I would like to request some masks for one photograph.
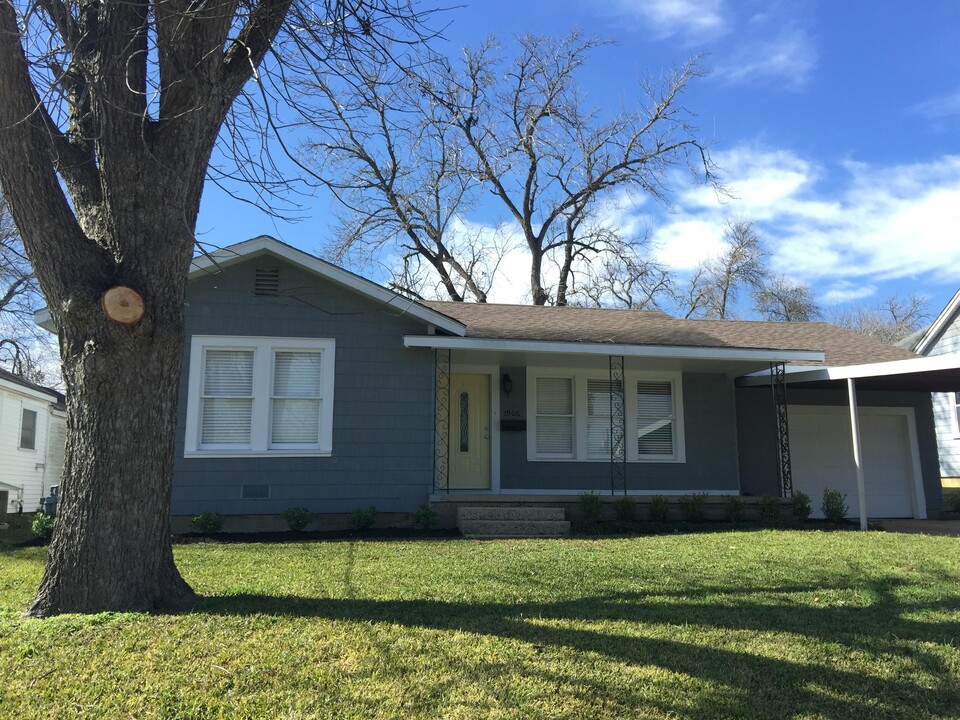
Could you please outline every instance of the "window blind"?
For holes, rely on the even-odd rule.
[[[609,458],[611,454],[611,422],[613,394],[622,392],[622,385],[618,380],[612,384],[609,380],[595,379],[587,379],[587,448],[588,456],[592,458]]]
[[[210,350],[205,350],[203,384],[201,395],[201,443],[211,445],[229,444],[234,445],[247,445],[250,441],[253,400],[253,374],[254,352],[250,350]]]
[[[573,382],[571,378],[536,378],[536,450],[538,454],[551,455],[573,455]]]
[[[320,352],[302,351],[276,351],[274,355],[274,377],[272,399],[272,417],[271,444],[282,444],[313,445],[319,443],[320,421],[322,356]]]
[[[672,456],[674,452],[674,439],[673,435],[674,419],[672,385],[671,381],[637,381],[637,392],[638,450],[640,456]]]

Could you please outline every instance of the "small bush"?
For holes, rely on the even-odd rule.
[[[762,494],[757,507],[758,518],[762,523],[770,525],[778,525],[781,521],[781,517],[782,505],[779,497],[769,494]]]
[[[39,512],[34,515],[31,526],[32,531],[34,535],[47,541],[51,538],[54,528],[55,518],[49,516]]]
[[[745,512],[745,504],[741,497],[734,495],[725,496],[724,503],[724,507],[727,521],[733,524],[737,523],[743,520]]]
[[[634,521],[636,516],[636,503],[631,497],[623,497],[614,502],[615,515],[618,521],[624,523],[630,523]]]
[[[848,511],[848,507],[846,503],[846,495],[837,490],[826,488],[823,494],[823,498],[821,508],[826,519],[832,522],[838,523],[843,522],[846,517]]]
[[[684,512],[686,519],[690,522],[703,522],[705,519],[705,508],[707,497],[707,493],[699,493],[681,497],[680,504]]]
[[[601,500],[599,495],[590,492],[580,494],[579,499],[579,505],[581,520],[587,524],[592,524],[599,521],[601,513]]]
[[[222,517],[219,513],[211,511],[207,511],[192,517],[192,525],[201,533],[210,534],[219,532],[222,528],[223,521]]]
[[[791,511],[795,519],[802,523],[807,521],[812,511],[811,500],[807,494],[801,491],[796,491],[793,495],[791,507]]]
[[[650,508],[650,521],[662,523],[668,522],[669,518],[669,503],[665,497],[658,495],[651,497]]]
[[[348,521],[351,527],[357,531],[364,531],[372,528],[376,521],[378,511],[375,506],[371,506],[365,509],[359,508],[354,510],[349,514]]]
[[[308,509],[300,507],[291,507],[283,511],[282,516],[288,524],[290,530],[294,532],[299,532],[304,530],[313,518],[313,514]]]
[[[435,526],[439,519],[439,514],[428,505],[424,504],[419,507],[417,511],[411,513],[410,518],[411,522],[418,527],[426,530]]]

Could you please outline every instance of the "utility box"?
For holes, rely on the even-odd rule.
[[[50,488],[50,495],[41,499],[41,510],[46,516],[55,517],[56,513],[58,489],[58,485],[52,485]]]

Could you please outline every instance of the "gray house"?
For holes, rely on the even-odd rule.
[[[960,487],[960,392],[947,392],[933,394],[933,410],[935,418],[940,461],[940,471],[945,485]],[[960,355],[960,324],[957,319],[960,314],[960,292],[959,290],[930,326],[906,339],[902,344],[905,348],[923,356],[936,357],[954,355]]]
[[[941,489],[930,390],[960,387],[957,368],[824,324],[678,320],[658,312],[564,307],[534,307],[413,301],[269,237],[258,237],[196,260],[190,276],[186,313],[187,348],[182,377],[173,498],[174,526],[183,529],[189,516],[209,509],[230,516],[234,527],[268,527],[285,508],[302,505],[335,521],[352,510],[373,505],[391,522],[427,503],[499,502],[512,505],[575,499],[582,492],[652,496],[809,493],[816,508],[825,486],[846,492],[852,516],[923,518],[941,509]]]

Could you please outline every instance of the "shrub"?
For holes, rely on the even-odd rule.
[[[587,492],[579,495],[579,508],[582,521],[587,524],[592,524],[596,522],[600,519],[601,509],[601,500],[599,495]]]
[[[726,519],[731,523],[736,523],[742,521],[745,513],[745,503],[739,496],[733,495],[725,496],[724,503],[724,507],[726,515]]]
[[[625,523],[629,523],[635,521],[636,511],[636,503],[631,497],[623,497],[614,502],[615,515],[618,521]]]
[[[290,530],[294,532],[299,532],[304,530],[313,518],[313,514],[308,509],[300,507],[291,507],[283,511],[282,516],[288,524]]]
[[[801,491],[796,491],[793,495],[791,507],[791,511],[795,519],[802,523],[808,520],[812,511],[811,500],[807,494]]]
[[[365,509],[359,508],[354,510],[349,514],[348,521],[351,527],[357,531],[364,531],[370,529],[375,524],[378,513],[376,506],[371,506]]]
[[[651,498],[650,507],[650,521],[664,523],[669,520],[669,503],[665,497],[657,495]]]
[[[45,540],[49,540],[51,538],[54,526],[55,518],[49,516],[39,512],[34,515],[31,526],[32,531],[34,535]]]
[[[757,507],[757,513],[761,522],[771,525],[776,525],[780,523],[781,519],[782,504],[779,497],[769,494],[762,494]]]
[[[689,522],[703,522],[705,519],[705,508],[707,497],[707,493],[699,493],[681,497],[680,503],[686,517]]]
[[[410,518],[411,522],[418,527],[426,530],[435,526],[439,519],[439,514],[428,505],[424,504],[419,507],[417,511],[411,513]]]
[[[823,494],[823,498],[821,508],[825,517],[830,521],[836,523],[843,522],[848,512],[848,507],[846,503],[846,495],[837,490],[826,488]]]
[[[207,511],[193,517],[191,522],[200,533],[209,534],[219,532],[222,528],[223,521],[222,517],[219,513],[211,511]]]

